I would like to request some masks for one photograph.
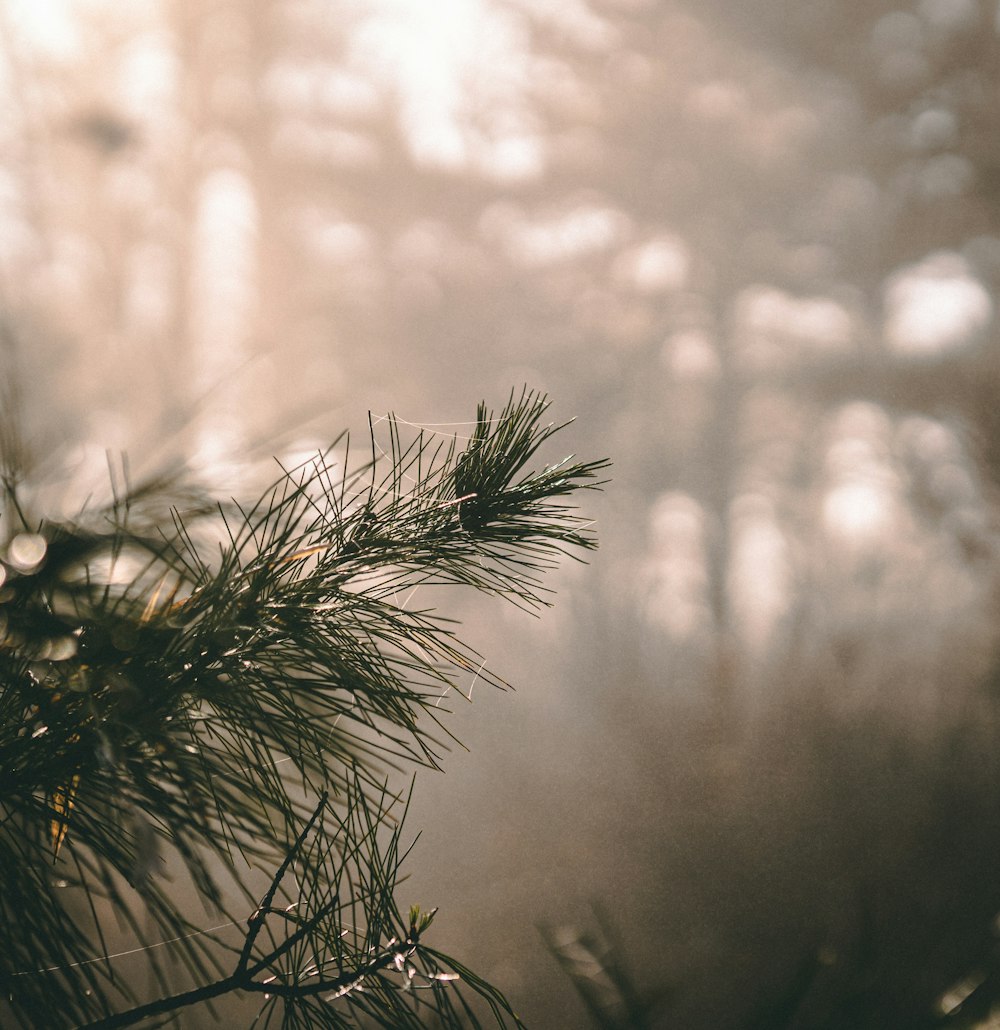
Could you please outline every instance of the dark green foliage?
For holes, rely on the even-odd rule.
[[[543,602],[538,576],[568,549],[594,547],[586,522],[558,500],[594,481],[604,464],[563,462],[532,471],[526,464],[555,429],[539,425],[548,402],[525,391],[494,418],[482,405],[469,447],[422,433],[404,444],[399,423],[388,418],[385,448],[372,431],[373,461],[352,472],[348,441],[288,471],[253,505],[213,504],[173,481],[120,491],[110,507],[65,524],[25,510],[16,468],[7,470],[6,579],[0,599],[4,636],[0,651],[0,870],[0,981],[5,1008],[24,1025],[74,1025],[107,1016],[132,994],[104,956],[101,909],[130,925],[140,946],[171,939],[195,986],[232,979],[221,938],[181,912],[161,874],[161,854],[175,854],[205,902],[241,926],[257,906],[244,871],[248,864],[275,873],[274,889],[288,890],[282,862],[296,865],[299,895],[281,912],[269,900],[263,923],[252,923],[241,970],[260,977],[269,968],[255,941],[266,931],[281,965],[261,1025],[354,1027],[360,1014],[383,1026],[425,1026],[428,1006],[443,1026],[475,1025],[450,977],[455,971],[501,1025],[514,1019],[502,999],[473,975],[417,940],[422,928],[401,918],[392,894],[400,860],[399,819],[384,776],[401,761],[436,767],[444,749],[441,702],[461,679],[475,676],[501,686],[443,616],[413,602],[432,583],[470,586],[533,608]],[[215,873],[221,865],[237,883],[243,907],[229,912]],[[359,979],[330,1003],[329,972]],[[150,969],[167,994],[156,951],[149,952]],[[388,821],[397,820],[386,845],[379,840]],[[330,806],[309,801],[330,792]]]

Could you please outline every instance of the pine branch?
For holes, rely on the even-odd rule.
[[[534,470],[529,465],[559,427],[541,424],[548,401],[525,390],[496,415],[481,404],[468,442],[420,430],[404,441],[405,424],[393,418],[371,424],[372,460],[352,471],[348,466],[349,441],[283,473],[255,503],[214,503],[173,476],[158,483],[115,485],[111,505],[71,522],[50,522],[32,512],[19,476],[7,474],[8,539],[0,593],[0,861],[5,871],[5,892],[0,893],[0,988],[29,1025],[33,1006],[58,996],[64,1018],[78,1024],[112,1012],[111,992],[128,992],[90,942],[101,933],[92,898],[102,897],[131,925],[142,946],[157,935],[178,940],[177,951],[194,979],[217,985],[233,975],[219,968],[220,937],[201,932],[178,911],[159,875],[162,849],[175,851],[205,902],[230,917],[210,867],[217,860],[232,873],[237,855],[259,865],[295,855],[307,815],[297,797],[328,792],[338,809],[360,788],[379,797],[386,770],[413,763],[437,768],[451,738],[442,720],[441,700],[470,676],[505,687],[447,619],[422,603],[428,586],[464,584],[534,611],[547,602],[540,577],[564,554],[595,546],[589,523],[564,502],[573,491],[596,487],[606,463],[563,460]],[[385,893],[393,862],[371,869],[353,868],[372,900],[390,908],[368,912],[369,948],[385,948],[381,925],[397,917]],[[316,926],[288,937],[280,956],[310,962],[301,948],[340,911],[331,896]],[[409,1019],[392,991],[365,992],[372,1018]],[[78,896],[89,916],[69,917],[61,898]],[[358,854],[357,847],[326,856],[335,868]],[[137,898],[152,920],[143,930],[131,908]],[[343,953],[344,969],[360,969],[369,959]],[[17,926],[17,912],[38,913],[30,926]],[[374,823],[356,829],[366,841],[378,833]]]
[[[257,978],[317,930],[322,920],[333,913],[338,901],[325,903],[292,934],[251,963],[251,957],[261,930],[270,915],[285,916],[285,910],[272,907],[276,894],[289,868],[299,855],[306,839],[328,804],[328,796],[323,794],[306,825],[275,874],[263,899],[247,921],[248,928],[243,947],[231,974],[214,982],[142,1005],[87,1024],[80,1030],[112,1030],[133,1025],[151,1017],[168,1013],[235,992],[263,993],[268,997],[293,1002],[328,994],[327,1001],[339,1001],[388,970],[404,970],[421,948],[421,937],[431,920],[418,921],[412,912],[409,931],[403,940],[393,938],[375,952],[374,957],[334,976],[319,976],[306,982],[280,983],[274,974],[262,980]],[[447,982],[441,974],[435,974],[439,983]]]

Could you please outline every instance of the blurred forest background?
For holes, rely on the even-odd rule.
[[[74,508],[107,480],[106,449],[127,451],[134,468],[180,455],[220,490],[242,492],[268,457],[307,453],[349,426],[364,440],[367,409],[459,434],[481,396],[497,405],[522,382],[551,393],[557,417],[580,417],[565,438],[583,458],[612,457],[615,482],[593,504],[603,548],[590,567],[566,567],[554,581],[559,603],[541,619],[460,611],[471,638],[518,694],[477,692],[452,723],[471,753],[455,752],[444,776],[419,777],[412,826],[424,831],[410,868],[421,905],[441,905],[436,938],[507,992],[531,1027],[587,1027],[590,1017],[543,940],[540,925],[589,982],[605,1026],[745,1027],[786,1024],[766,1013],[798,1004],[795,1026],[902,1027],[964,1007],[966,1026],[989,1026],[1000,894],[997,493],[1000,476],[1000,353],[995,299],[1000,282],[1000,4],[989,0],[6,0],[0,10],[0,323],[6,414],[18,422],[53,505]],[[661,1007],[643,1017],[588,954],[596,904],[606,913],[639,999],[663,995]]]

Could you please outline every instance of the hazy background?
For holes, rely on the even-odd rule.
[[[303,454],[348,427],[365,437],[368,408],[449,433],[524,382],[551,393],[555,418],[579,417],[562,446],[616,463],[606,495],[588,498],[603,545],[594,562],[557,574],[558,605],[538,622],[474,603],[462,610],[471,637],[517,694],[476,693],[454,722],[471,753],[455,752],[444,776],[420,775],[412,829],[424,828],[401,899],[442,906],[434,939],[499,984],[533,1027],[588,1027],[587,1015],[544,945],[537,926],[593,928],[592,902],[606,909],[640,992],[677,987],[659,1026],[737,1028],[791,982],[805,955],[821,959],[798,1025],[895,1027],[972,970],[988,971],[1000,894],[1000,752],[993,670],[997,656],[996,480],[1000,473],[996,291],[1000,280],[1000,9],[994,0],[144,0],[6,0],[0,12],[0,328],[9,409],[73,506],[106,474],[106,449],[126,450],[137,469],[179,452],[221,490],[249,490],[258,477],[247,456]]]

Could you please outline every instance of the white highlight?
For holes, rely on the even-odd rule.
[[[526,33],[522,20],[482,0],[377,0],[372,13],[355,36],[349,59],[399,99],[401,124],[414,159],[423,164],[455,171],[474,170],[500,180],[520,181],[540,175],[544,164],[542,137],[527,99],[531,80]]]
[[[964,347],[974,341],[992,322],[994,314],[993,302],[987,290],[973,274],[966,260],[958,253],[942,251],[930,255],[917,264],[904,268],[889,279],[885,295],[885,340],[891,350],[916,356],[935,356]]]

